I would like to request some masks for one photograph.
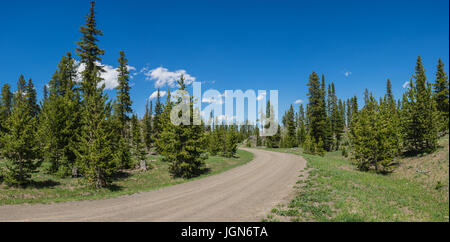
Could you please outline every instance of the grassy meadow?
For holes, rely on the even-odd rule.
[[[304,181],[299,181],[296,187],[297,193],[289,204],[281,204],[272,210],[265,221],[316,221],[325,222],[334,221],[344,222],[415,221],[449,221],[449,139],[447,135],[439,141],[440,147],[437,152],[430,154],[423,154],[413,157],[400,158],[398,166],[394,172],[387,175],[383,175],[358,171],[352,164],[350,160],[341,156],[341,152],[326,153],[325,157],[303,154],[301,149],[267,149],[274,151],[291,153],[301,155],[308,161],[308,168],[309,174],[305,173],[300,176],[308,176]]]

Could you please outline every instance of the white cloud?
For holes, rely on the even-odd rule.
[[[257,100],[259,101],[263,100],[266,96],[266,93],[262,93],[258,95]]]
[[[118,85],[118,76],[119,74],[116,69],[112,66],[107,65],[103,65],[105,72],[101,74],[101,76],[104,80],[99,84],[105,84],[105,89],[107,90],[111,90],[117,87]]]
[[[192,83],[196,80],[196,78],[187,73],[185,70],[178,70],[174,72],[169,71],[167,68],[160,67],[152,70],[148,70],[148,68],[144,68],[140,71],[143,72],[146,77],[146,80],[151,80],[155,81],[155,87],[157,88],[161,88],[167,85],[170,87],[175,88],[180,77],[182,75],[184,76],[186,85],[190,85]]]
[[[217,117],[218,121],[232,122],[233,121],[236,119],[236,116],[229,117],[225,115],[221,115]]]
[[[205,103],[213,103],[217,101],[213,98],[209,97],[205,98],[203,98],[202,102]]]
[[[406,82],[401,86],[406,89],[407,88],[409,88],[410,82],[408,81]]]
[[[105,72],[101,73],[101,77],[103,80],[99,85],[105,84],[105,89],[107,90],[111,90],[117,87],[118,85],[118,78],[119,72],[118,74],[117,69],[112,66],[103,64],[102,64],[98,62],[95,64],[100,65],[102,65]],[[77,82],[81,82],[81,74],[85,69],[85,64],[81,63],[78,67],[77,74],[78,72]],[[136,71],[136,68],[132,66],[127,66],[128,71],[131,72]]]
[[[303,100],[299,99],[295,101],[294,104],[300,104],[304,102]]]
[[[150,94],[149,100],[156,99],[157,97],[157,95],[158,91],[153,92],[151,95]],[[161,98],[167,95],[167,92],[165,91],[160,91],[160,96]]]
[[[225,103],[224,102],[222,98],[215,100],[217,99],[211,98],[203,98],[202,102],[205,103],[213,104],[212,103],[220,105]]]
[[[351,73],[353,72],[347,71],[345,71],[344,74],[347,78],[348,77],[353,74]]]

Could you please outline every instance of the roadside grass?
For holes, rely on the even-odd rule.
[[[399,166],[393,174],[385,175],[357,171],[348,159],[341,156],[339,152],[328,153],[323,157],[305,154],[299,149],[265,149],[271,151],[291,153],[303,156],[308,162],[309,175],[307,180],[298,182],[296,197],[288,204],[280,205],[273,209],[264,221],[287,221],[351,222],[410,221],[449,221],[449,159],[448,136],[440,140],[441,148],[435,153],[418,157],[400,159]]]
[[[17,204],[53,203],[58,202],[101,199],[133,194],[157,189],[173,185],[179,184],[217,174],[247,163],[253,160],[253,154],[239,149],[235,158],[228,158],[212,156],[205,161],[208,172],[198,177],[191,179],[173,178],[168,171],[169,164],[161,161],[161,156],[149,156],[148,160],[154,168],[146,172],[142,172],[130,170],[121,172],[116,180],[110,188],[106,189],[96,189],[86,184],[83,179],[66,178],[64,179],[46,173],[42,167],[39,172],[33,175],[33,183],[25,188],[17,188],[0,185],[0,205]]]

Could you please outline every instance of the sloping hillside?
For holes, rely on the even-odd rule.
[[[382,175],[357,171],[352,164],[337,153],[330,153],[323,157],[302,154],[301,149],[271,149],[274,151],[294,153],[304,156],[307,160],[310,169],[309,178],[304,182],[299,182],[297,195],[290,203],[277,206],[267,218],[268,221],[449,221],[449,138],[447,136],[440,140],[440,147],[438,151],[432,154],[422,154],[418,156],[399,159],[399,166],[394,173],[387,175]]]

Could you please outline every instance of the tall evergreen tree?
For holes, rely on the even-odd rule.
[[[105,187],[112,181],[112,176],[116,170],[113,147],[113,138],[114,134],[110,124],[111,106],[109,102],[107,104],[108,96],[103,94],[104,86],[100,74],[104,71],[102,66],[97,63],[101,63],[101,57],[104,53],[104,50],[100,49],[97,44],[98,41],[97,36],[103,36],[102,30],[97,29],[94,8],[96,3],[92,0],[90,13],[86,18],[85,26],[80,27],[80,31],[83,35],[76,50],[85,69],[82,73],[81,87],[83,100],[82,125],[79,147],[76,152],[79,159],[79,164],[85,177],[90,182],[98,188]]]
[[[340,123],[341,121],[340,113],[337,96],[336,95],[335,86],[333,82],[331,85],[331,89],[329,92],[329,97],[328,97],[330,105],[329,110],[330,108],[329,114],[331,126],[330,124],[330,127],[333,140],[328,141],[333,143],[331,150],[337,150],[343,130],[342,124]]]
[[[295,113],[293,107],[293,105],[291,105],[289,110],[286,115],[286,127],[287,131],[286,138],[285,147],[288,148],[297,147],[298,145],[296,137],[296,133],[295,116],[294,117]]]
[[[323,140],[328,140],[329,134],[329,123],[327,124],[326,104],[325,99],[325,82],[323,77],[322,80],[322,84],[320,83],[320,79],[318,75],[314,72],[310,75],[308,84],[309,88],[309,94],[308,92],[309,102],[308,108],[309,130],[309,134],[313,143],[318,144],[320,139],[322,141],[323,149],[326,149],[328,145],[323,143]]]
[[[262,146],[262,141],[260,133],[260,128],[256,125],[254,129],[254,133],[256,138],[256,147],[258,147]]]
[[[161,132],[164,124],[162,120],[163,106],[161,102],[161,92],[159,88],[158,87],[156,100],[155,107],[155,112],[153,120],[153,139],[156,140]]]
[[[346,127],[349,128],[351,124],[352,114],[352,99],[347,99],[346,104]]]
[[[127,123],[130,119],[129,114],[132,113],[132,102],[130,96],[130,92],[131,88],[129,84],[128,60],[125,55],[124,51],[120,51],[120,56],[118,60],[120,66],[117,68],[118,76],[118,86],[116,87],[117,95],[117,100],[114,111],[119,120],[120,125],[119,129],[122,137],[126,137],[126,127]]]
[[[449,84],[448,77],[444,69],[444,64],[440,57],[437,68],[436,79],[434,85],[433,83],[434,89],[434,98],[443,124],[440,129],[442,131],[448,130],[449,126]]]
[[[225,138],[224,149],[222,153],[224,157],[230,158],[234,156],[236,154],[237,150],[237,145],[239,137],[238,136],[237,126],[235,125],[231,125],[233,126],[228,126],[226,131],[224,134]]]
[[[428,82],[425,73],[420,55],[419,55],[415,69],[415,75],[412,77],[415,79],[415,83],[411,80],[409,89],[404,98],[402,106],[402,125],[404,137],[405,148],[411,152],[430,152],[436,150],[437,140],[437,112],[435,102],[432,96],[431,86]]]
[[[16,92],[19,93],[20,93],[25,96],[27,88],[27,84],[25,79],[23,75],[20,75],[17,83],[17,88]],[[14,101],[17,96],[18,95],[14,95]]]
[[[212,130],[208,138],[208,150],[211,155],[216,155],[220,153],[223,148],[223,139],[222,135],[221,128],[218,124],[218,122],[216,119],[212,126]]]
[[[203,154],[207,151],[204,146],[206,137],[203,129],[203,125],[194,125],[194,115],[196,115],[193,105],[193,97],[185,98],[179,97],[176,103],[178,105],[186,105],[190,110],[189,115],[190,125],[183,124],[183,123],[177,126],[171,122],[170,117],[172,110],[172,105],[170,99],[166,102],[166,106],[162,117],[163,130],[157,139],[156,142],[160,152],[164,160],[170,163],[169,169],[172,175],[176,177],[190,178],[200,175],[204,170],[204,161],[206,158]],[[182,75],[178,82],[181,95],[188,95],[184,77]]]
[[[1,134],[0,138],[2,145],[1,150],[1,154],[6,160],[6,167],[3,173],[5,182],[10,185],[23,185],[29,182],[32,174],[40,164],[39,156],[40,158],[38,143],[36,133],[36,127],[37,123],[36,118],[32,116],[29,109],[27,96],[24,89],[26,88],[23,76],[19,80],[16,95],[15,93],[14,104],[11,113],[6,121],[7,132]]]
[[[335,150],[339,150],[344,132],[345,124],[345,111],[343,102],[339,98],[338,102],[335,121],[335,128],[334,133],[336,141],[335,142]]]
[[[43,159],[51,164],[49,168],[49,172],[56,173],[61,176],[70,176],[74,167],[76,156],[73,149],[76,149],[77,140],[80,130],[80,98],[79,93],[76,89],[76,71],[78,66],[69,52],[66,57],[64,56],[58,65],[58,69],[54,74],[49,84],[49,91],[48,96],[44,101],[42,105],[42,110],[40,114],[39,135],[41,138],[41,148],[43,151]]]
[[[128,60],[125,55],[124,51],[120,51],[120,56],[118,60],[120,66],[117,68],[118,76],[118,85],[116,88],[117,97],[114,106],[114,124],[112,128],[116,131],[115,138],[113,143],[115,147],[116,155],[115,153],[116,162],[120,168],[130,168],[132,165],[130,154],[129,143],[129,132],[128,123],[130,120],[129,114],[132,112],[132,102],[130,96],[130,92],[128,64]]]
[[[36,90],[32,81],[32,79],[29,79],[28,84],[27,82],[25,93],[27,108],[29,112],[32,117],[38,117],[39,111],[39,106],[37,102],[37,97]]]
[[[144,117],[144,140],[146,148],[149,149],[151,148],[153,141],[152,137],[153,133],[153,105],[152,101],[146,103],[146,111]]]
[[[138,157],[140,152],[141,136],[141,132],[140,128],[139,121],[136,114],[133,114],[131,118],[131,129],[132,141],[133,153],[136,158]]]
[[[392,85],[390,79],[387,79],[387,85],[386,83],[387,87],[386,85],[387,90],[386,97],[388,104],[390,107],[395,109],[396,108],[395,105],[396,105],[394,97],[392,90]]]
[[[12,107],[13,95],[10,89],[11,89],[10,85],[8,84],[4,84],[1,91],[0,96],[0,133],[5,132],[6,132],[6,121],[9,116],[11,112]],[[0,142],[0,147],[2,146]]]
[[[48,96],[48,90],[47,85],[44,85],[43,92],[43,101],[45,102],[47,100]]]
[[[304,142],[306,137],[306,129],[305,116],[304,107],[302,103],[299,108],[298,121],[299,125],[297,129],[297,140],[299,145],[303,145]]]
[[[366,106],[370,100],[369,101],[370,98],[368,89],[366,88],[364,92],[364,102]]]
[[[265,141],[265,143],[266,147],[271,148],[280,148],[281,132],[279,125],[277,125],[278,129],[275,135],[271,136],[266,136]],[[271,115],[274,111],[274,109],[270,102],[270,101],[267,102],[266,111],[266,118],[269,119],[271,118]],[[266,122],[264,126],[264,129],[268,129],[271,128],[270,125],[275,125],[275,122]]]

